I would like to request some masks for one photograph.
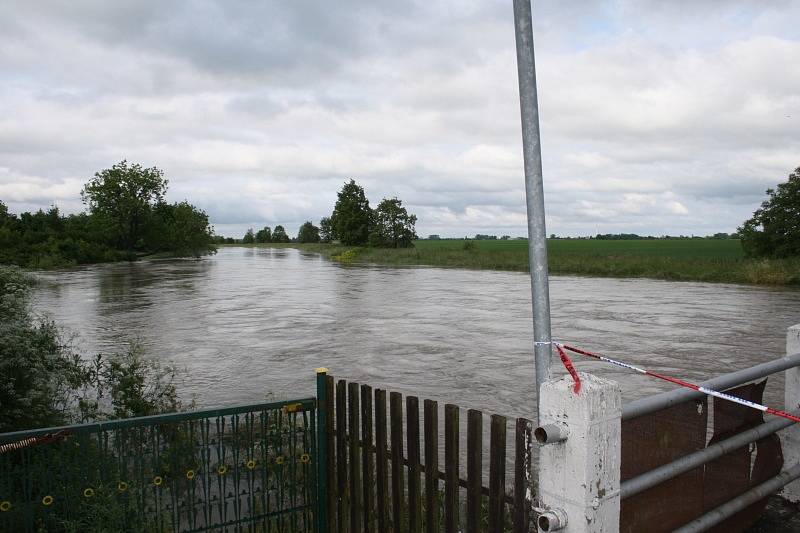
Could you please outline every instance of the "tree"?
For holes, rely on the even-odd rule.
[[[260,243],[268,243],[272,241],[272,236],[271,229],[266,225],[264,228],[258,231],[255,235],[255,242]]]
[[[297,241],[300,243],[319,243],[321,239],[320,238],[320,229],[313,225],[311,221],[306,221],[300,228],[298,234]]]
[[[325,243],[329,243],[335,238],[332,225],[331,218],[329,217],[323,217],[320,221],[319,229],[321,242]]]
[[[274,230],[272,236],[272,242],[281,243],[287,243],[291,241],[283,226],[281,225],[277,225]]]
[[[373,221],[373,228],[370,234],[369,243],[374,246],[400,248],[413,246],[413,242],[417,237],[415,230],[416,216],[408,214],[406,208],[402,207],[402,201],[396,198],[382,200],[374,212]]]
[[[154,205],[163,201],[169,181],[164,178],[164,172],[155,167],[147,169],[137,164],[129,164],[124,160],[110,168],[97,173],[84,187],[81,193],[82,200],[88,205],[91,213],[106,219],[113,232],[118,247],[130,252],[134,250],[142,236],[143,226],[148,214]]]
[[[243,238],[242,241],[243,244],[252,244],[255,242],[254,233],[252,228],[249,228]]]
[[[185,201],[170,205],[171,216],[168,225],[168,249],[178,256],[192,256],[197,257],[207,252],[213,252],[217,249],[212,245],[213,231],[209,224],[208,214]]]
[[[358,185],[351,178],[350,183],[346,183],[338,194],[338,198],[331,219],[331,224],[335,235],[344,245],[363,245],[367,243],[369,237],[372,214],[369,204],[362,187]]]
[[[800,166],[789,174],[787,182],[779,184],[776,189],[767,189],[768,199],[764,201],[749,220],[745,221],[738,231],[744,251],[749,256],[765,256],[778,258],[800,256]]]

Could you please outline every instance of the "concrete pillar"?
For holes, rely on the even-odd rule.
[[[540,452],[539,489],[540,507],[550,512],[539,516],[539,531],[557,531],[559,522],[566,518],[566,526],[560,530],[566,533],[615,533],[619,530],[620,500],[621,432],[621,392],[618,383],[581,372],[582,386],[580,393],[573,392],[573,383],[570,375],[543,383],[540,399],[540,426],[537,430],[537,441],[557,441],[542,445]]]
[[[782,443],[785,468],[800,463],[800,424],[796,424],[780,432]],[[784,407],[788,412],[800,407],[800,366],[785,371],[785,398]],[[787,355],[800,353],[800,324],[788,328],[786,347]],[[783,497],[793,502],[800,502],[800,479],[785,486],[782,493]]]

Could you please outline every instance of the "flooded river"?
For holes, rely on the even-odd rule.
[[[224,405],[314,394],[314,367],[327,366],[332,374],[377,386],[512,416],[532,416],[534,405],[530,292],[528,274],[436,268],[392,268],[376,266],[346,266],[291,249],[223,248],[214,256],[198,260],[174,260],[103,265],[44,273],[34,301],[38,311],[49,315],[76,337],[75,344],[83,354],[120,351],[130,341],[141,341],[148,354],[182,368],[180,390],[184,398],[196,397],[200,406]],[[550,279],[554,338],[675,376],[700,380],[784,355],[786,327],[800,322],[800,291],[793,289],[714,284],[556,276]],[[620,381],[626,401],[669,388],[666,384],[598,362],[575,360],[577,367]],[[768,387],[767,400],[783,403],[779,379]],[[557,357],[553,367],[562,372]]]

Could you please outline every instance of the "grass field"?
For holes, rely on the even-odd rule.
[[[548,240],[550,273],[614,277],[643,277],[656,279],[779,285],[800,285],[800,258],[778,260],[745,258],[738,240],[686,239],[660,239],[654,240]],[[363,248],[321,244],[259,245],[293,247],[320,253],[334,260],[356,263],[369,263],[389,265],[423,265],[465,268],[528,271],[527,240],[500,241],[496,240],[474,241],[452,240],[416,241],[414,248],[404,249]]]

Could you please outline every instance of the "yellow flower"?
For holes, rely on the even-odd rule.
[[[303,453],[300,457],[300,462],[303,463],[307,463],[310,461],[310,457],[309,454],[305,453]]]
[[[42,503],[44,506],[48,506],[52,504],[54,499],[53,498],[52,496],[48,495],[47,495],[42,498]]]
[[[195,471],[191,469],[186,472],[186,477],[188,480],[192,480],[195,476]]]
[[[256,463],[255,461],[251,459],[246,463],[246,467],[251,470],[252,470],[256,467]]]
[[[153,479],[153,484],[156,486],[158,486],[162,485],[163,481],[163,478],[160,476],[155,476]]]
[[[95,493],[93,489],[90,487],[88,488],[86,488],[83,492],[84,497],[88,498],[93,497]]]
[[[226,474],[227,470],[227,466],[223,464],[218,466],[217,471],[219,475],[223,475]]]
[[[120,492],[124,492],[128,489],[128,485],[126,482],[122,481],[121,480],[118,484],[118,491]]]

